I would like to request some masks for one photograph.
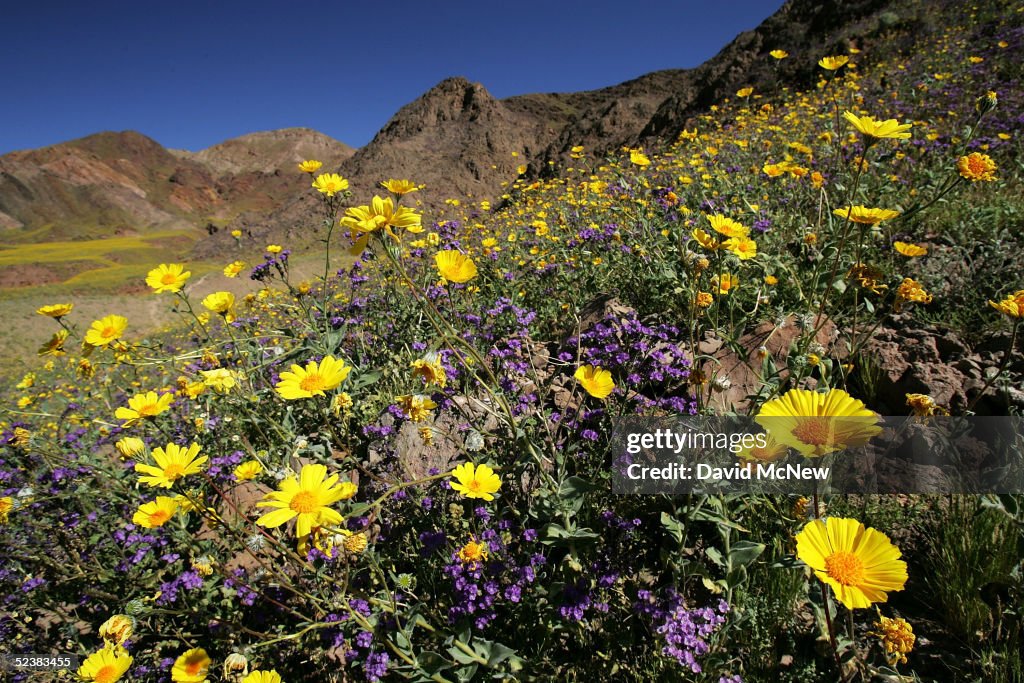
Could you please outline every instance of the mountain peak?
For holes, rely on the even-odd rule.
[[[293,170],[296,164],[306,159],[316,159],[324,162],[326,168],[333,169],[355,152],[352,147],[310,128],[293,127],[268,131],[253,132],[227,140],[197,152],[175,152],[179,157],[196,161],[208,167],[219,175],[249,173],[271,173]]]

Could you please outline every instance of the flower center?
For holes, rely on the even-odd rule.
[[[828,575],[840,583],[847,586],[861,584],[864,578],[864,565],[860,558],[848,551],[839,551],[825,558],[825,565]]]
[[[290,509],[301,514],[314,512],[319,506],[317,496],[315,492],[307,490],[302,490],[295,494],[292,498],[289,504]]]
[[[161,277],[161,283],[165,285],[171,285],[176,282],[177,278],[174,273],[168,272]]]
[[[200,661],[196,661],[185,664],[184,668],[187,674],[191,676],[197,675],[202,667]]]
[[[173,463],[164,468],[164,474],[165,478],[172,480],[180,478],[184,475],[184,466],[179,463]]]
[[[102,329],[101,333],[101,337],[105,339],[109,339],[117,337],[117,329],[112,326],[107,326]]]
[[[147,404],[140,407],[137,411],[140,417],[150,417],[155,416],[158,412],[158,406],[155,404]]]
[[[170,513],[165,510],[161,509],[154,512],[150,515],[150,521],[153,525],[158,526],[164,524],[170,517]]]
[[[819,417],[803,418],[796,427],[792,430],[792,434],[802,442],[809,445],[818,446],[829,445],[835,440],[835,432],[832,422],[829,418]]]
[[[112,683],[118,679],[118,673],[116,668],[113,664],[108,664],[99,669],[94,676],[93,680],[97,683]]]
[[[466,488],[470,491],[476,493],[481,491],[482,485],[480,481],[475,478],[466,484]]]
[[[324,378],[318,374],[307,374],[299,383],[299,387],[304,391],[311,393],[315,393],[319,391],[323,391],[326,385]]]

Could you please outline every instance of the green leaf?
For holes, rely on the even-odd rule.
[[[441,654],[431,651],[426,651],[419,653],[415,660],[420,671],[426,674],[428,678],[448,667],[448,661]]]
[[[595,484],[576,476],[571,476],[561,482],[557,493],[558,497],[563,503],[565,509],[575,512],[581,508],[585,494],[599,489]]]
[[[455,646],[448,648],[447,652],[451,655],[454,660],[461,664],[474,664],[478,663],[478,658],[465,652]]]
[[[728,561],[730,569],[747,566],[756,560],[764,551],[766,547],[764,543],[757,543],[749,541],[741,541],[734,544],[730,549],[728,557]]]
[[[671,535],[678,545],[682,545],[685,538],[685,526],[677,519],[666,512],[662,512],[660,520],[662,525]]]
[[[725,526],[743,532],[748,532],[750,531],[719,513],[701,507],[692,514],[691,519],[695,521],[705,521],[712,522],[721,526]]]
[[[721,567],[725,567],[726,565],[722,553],[718,549],[713,547],[708,547],[705,552],[706,555],[712,562]]]
[[[491,647],[487,665],[492,668],[497,666],[514,655],[516,651],[501,643],[495,642]]]

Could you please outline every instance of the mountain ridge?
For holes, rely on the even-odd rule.
[[[355,149],[307,127],[249,133],[196,152],[168,150],[138,132],[102,133],[48,147],[0,155],[0,243],[31,239],[84,238],[171,226],[207,231],[195,246],[193,256],[215,256],[229,244],[231,230],[239,229],[257,243],[304,239],[317,203],[306,176],[295,172],[294,163],[315,157],[350,180],[354,203],[366,203],[387,177],[407,178],[426,185],[428,191],[415,196],[428,211],[450,197],[497,198],[525,163],[528,178],[550,174],[569,161],[571,147],[582,144],[594,159],[620,149],[674,139],[700,113],[742,87],[766,88],[779,82],[808,85],[817,77],[816,59],[874,39],[890,25],[879,18],[892,0],[790,0],[755,29],[742,32],[710,59],[695,68],[657,70],[605,88],[567,93],[536,93],[497,99],[483,85],[458,76],[447,78],[399,109],[366,146]],[[779,63],[766,55],[773,48],[788,49],[793,56]]]

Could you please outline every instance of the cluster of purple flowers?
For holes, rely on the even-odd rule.
[[[346,662],[355,663],[362,659],[362,666],[366,681],[373,683],[382,679],[387,675],[390,659],[389,655],[383,650],[378,651],[374,647],[374,635],[372,631],[360,630],[349,640],[342,628],[326,630],[322,637],[324,644],[343,651]],[[365,617],[370,617],[372,612],[368,602],[357,598],[349,599],[349,606],[356,612]],[[326,616],[325,621],[343,624],[350,621],[350,614],[332,614]]]
[[[730,609],[727,602],[720,600],[716,606],[688,609],[682,596],[671,587],[660,601],[650,590],[640,590],[634,608],[639,613],[650,619],[657,633],[664,637],[665,644],[662,649],[662,654],[675,659],[681,665],[696,673],[703,671],[698,659],[710,650],[709,639],[725,622]]]
[[[211,459],[207,472],[210,476],[219,481],[225,482],[234,481],[233,470],[242,462],[244,455],[243,451],[236,450],[229,454],[221,456],[216,456]]]
[[[255,281],[265,281],[271,279],[273,276],[271,269],[275,270],[282,280],[286,280],[288,272],[288,261],[291,251],[286,249],[275,255],[268,253],[264,254],[264,263],[258,264],[251,269],[250,278]]]
[[[128,524],[113,533],[113,537],[125,552],[133,554],[117,565],[118,572],[126,572],[140,563],[145,558],[152,553],[154,557],[168,545],[168,539],[161,535],[135,532],[135,524]]]
[[[166,606],[176,603],[178,599],[178,594],[181,589],[188,591],[193,591],[203,587],[203,578],[194,570],[189,569],[184,572],[170,581],[162,583],[160,589],[160,595],[155,602],[162,606]]]
[[[238,597],[242,605],[251,606],[255,603],[258,594],[242,583],[242,580],[245,575],[245,569],[236,569],[233,573],[233,578],[225,578],[224,583],[225,587],[234,588],[236,593],[236,597]]]
[[[591,245],[611,243],[619,231],[619,225],[615,223],[609,223],[604,225],[599,229],[587,226],[580,229],[575,236],[567,241],[567,247],[572,248],[585,244]]]
[[[528,553],[523,562],[517,562],[512,548],[503,540],[501,532],[508,532],[511,527],[511,522],[503,520],[496,523],[496,529],[485,529],[476,541],[485,545],[487,549],[487,556],[483,561],[465,562],[455,550],[443,571],[452,580],[452,603],[448,611],[449,621],[454,623],[464,618],[471,618],[476,629],[481,630],[497,618],[497,609],[502,602],[516,604],[521,602],[524,591],[536,581],[538,569],[545,564],[546,558],[541,553]],[[420,535],[426,555],[442,547],[446,538],[443,533],[431,535],[425,533]],[[537,535],[533,529],[527,529],[520,534],[524,544],[536,541]],[[484,521],[490,518],[485,508],[477,508],[476,515]],[[515,549],[521,555],[525,549],[521,547]]]
[[[646,324],[640,320],[635,312],[630,311],[620,316],[611,312],[601,321],[579,335],[568,338],[557,358],[563,362],[576,362],[576,348],[582,349],[582,357],[577,362],[600,367],[611,372],[619,385],[627,388],[638,413],[653,409],[682,414],[695,414],[697,405],[686,389],[691,369],[689,355],[680,339],[680,329],[665,323]],[[585,425],[599,415],[600,411],[584,411],[575,416],[559,416],[562,421],[574,426]]]

